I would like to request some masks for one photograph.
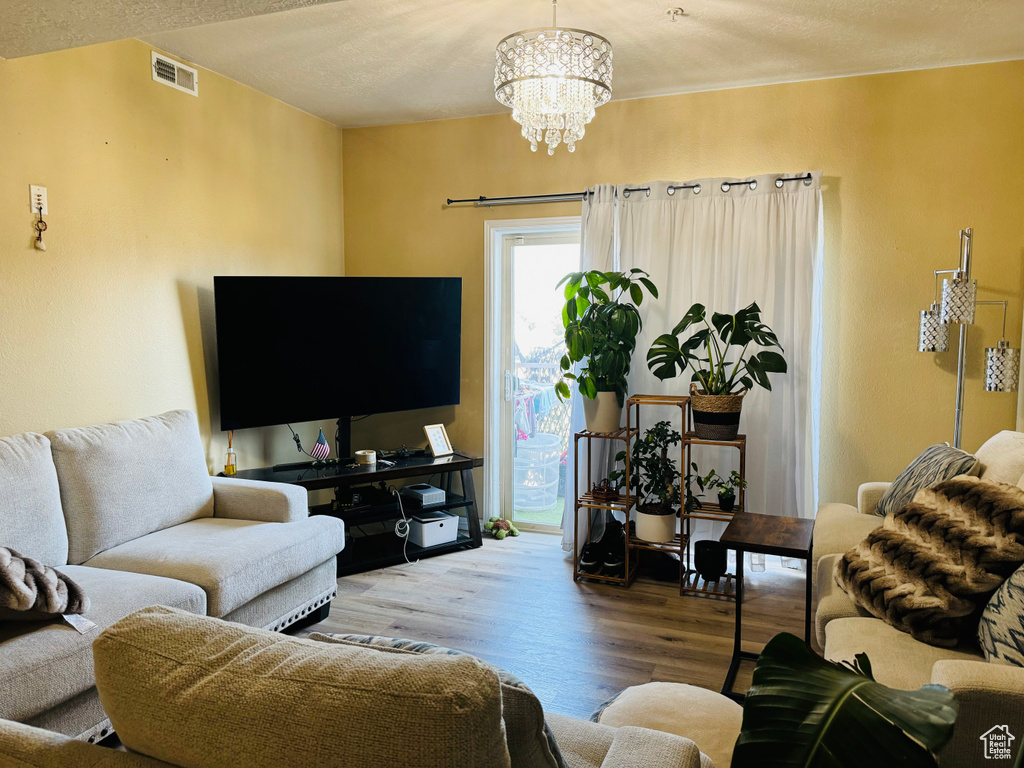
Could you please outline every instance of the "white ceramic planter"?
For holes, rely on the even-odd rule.
[[[677,518],[675,514],[661,515],[646,514],[637,510],[636,517],[636,536],[640,539],[651,542],[664,543],[672,541],[675,535]]]
[[[583,398],[584,411],[587,430],[593,432],[607,433],[619,430],[621,426],[622,408],[619,404],[616,392],[606,392],[598,391],[595,399]]]

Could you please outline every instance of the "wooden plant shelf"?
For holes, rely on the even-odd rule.
[[[716,581],[709,581],[703,578],[697,571],[687,569],[683,574],[681,581],[681,594],[695,594],[731,600],[736,600],[736,590],[735,575],[728,573]]]
[[[590,580],[626,587],[630,585],[637,575],[637,558],[631,558],[628,535],[629,511],[636,501],[627,490],[614,499],[595,495],[594,488],[603,477],[594,478],[591,449],[596,441],[620,441],[623,448],[628,451],[631,441],[638,433],[637,428],[631,428],[627,419],[627,425],[614,432],[606,433],[584,431],[575,433],[573,441],[575,475],[573,479],[574,503],[574,558],[573,581]],[[624,576],[610,576],[603,573],[603,567],[595,573],[583,572],[580,567],[581,543],[575,540],[580,528],[581,512],[587,521],[585,542],[590,540],[594,512],[622,513],[626,530]],[[583,484],[581,489],[580,443],[585,445],[587,459]],[[617,447],[608,447],[614,457]]]
[[[626,494],[622,494],[616,499],[609,499],[596,496],[591,492],[586,492],[579,496],[577,503],[581,507],[585,507],[593,509],[611,509],[617,511],[624,511],[632,507],[636,499]]]
[[[716,582],[707,582],[693,569],[693,557],[688,546],[683,550],[680,595],[695,595],[736,600],[735,575],[726,574]],[[694,461],[693,449],[704,447],[731,447],[738,451],[739,466],[738,473],[745,481],[747,435],[739,433],[733,440],[710,440],[699,438],[692,427],[692,412],[687,406],[686,427],[682,440],[684,460],[684,485],[688,479],[689,469]],[[741,486],[733,510],[722,510],[719,504],[711,501],[703,502],[701,508],[691,513],[681,515],[683,533],[693,542],[693,521],[730,522],[736,514],[746,510],[746,490]]]
[[[680,555],[682,550],[688,543],[687,537],[676,534],[673,540],[668,542],[650,542],[639,538],[631,537],[630,544],[632,548]]]

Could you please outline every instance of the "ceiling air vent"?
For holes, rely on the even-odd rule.
[[[193,95],[198,97],[198,74],[196,69],[189,67],[153,51],[152,56],[153,80]]]

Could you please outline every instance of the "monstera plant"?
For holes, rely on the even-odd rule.
[[[916,691],[894,690],[874,681],[868,656],[858,653],[853,664],[838,664],[820,658],[798,637],[784,632],[774,637],[761,652],[743,708],[742,729],[733,752],[731,768],[856,768],[894,766],[909,768],[935,768],[938,754],[951,738],[959,706],[948,688],[928,684]]]
[[[562,378],[556,386],[556,392],[562,400],[570,397],[569,380],[575,381],[583,398],[588,430],[596,432],[612,432],[619,429],[622,407],[626,393],[626,381],[642,322],[638,308],[643,302],[645,289],[654,298],[658,297],[657,288],[644,270],[632,269],[628,272],[605,272],[596,270],[570,273],[557,284],[564,287],[565,304],[562,313],[566,351],[560,362]]]
[[[714,312],[709,323],[705,306],[698,303],[692,306],[671,332],[657,337],[647,355],[649,369],[661,380],[672,378],[687,369],[691,369],[690,404],[697,437],[713,440],[730,440],[735,438],[738,431],[743,395],[756,384],[771,391],[770,373],[786,373],[787,365],[782,355],[771,348],[782,349],[774,332],[760,320],[761,310],[755,302],[731,315]],[[694,325],[698,327],[683,342],[679,336]],[[731,348],[738,348],[738,353],[730,360]],[[763,348],[759,353],[751,350],[751,345]]]

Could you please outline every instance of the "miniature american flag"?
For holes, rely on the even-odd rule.
[[[310,455],[316,460],[321,461],[325,459],[329,456],[330,452],[329,446],[321,428],[317,441],[311,451]]]

